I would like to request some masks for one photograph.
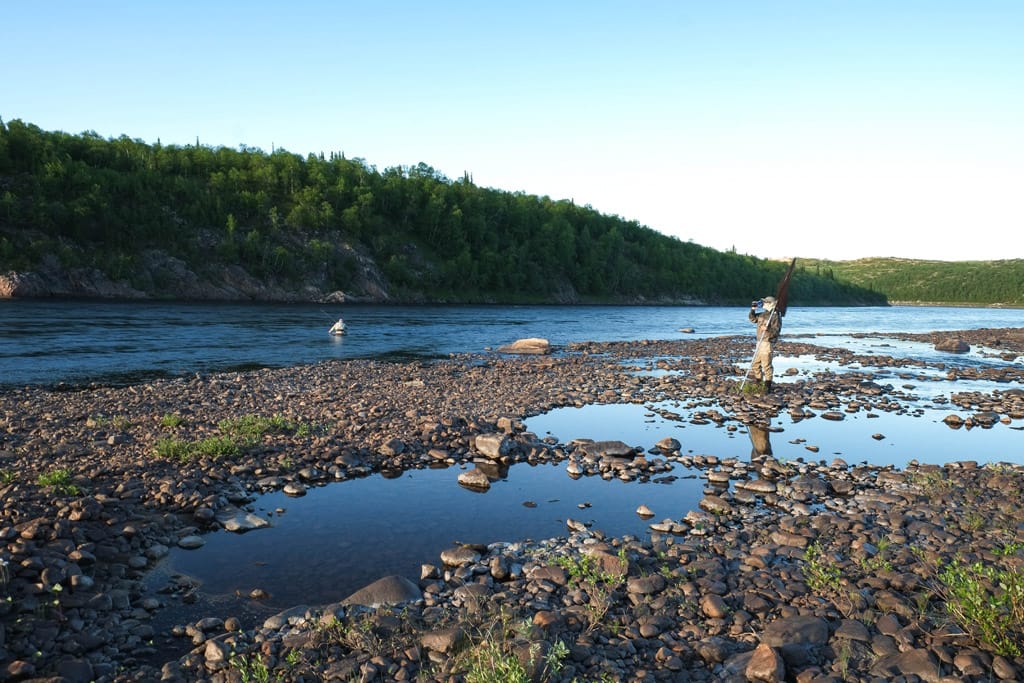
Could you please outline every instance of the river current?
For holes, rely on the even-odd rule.
[[[744,307],[610,306],[370,306],[295,304],[238,304],[17,300],[0,301],[0,386],[106,383],[124,384],[160,377],[262,367],[280,367],[345,358],[440,358],[452,353],[484,352],[523,337],[542,337],[556,346],[579,341],[621,341],[753,334]],[[784,320],[784,337],[817,336],[823,345],[844,346],[852,335],[1022,326],[1024,314],[1016,309],[932,307],[791,307]],[[339,316],[345,319],[349,332],[343,337],[329,336],[328,329]]]

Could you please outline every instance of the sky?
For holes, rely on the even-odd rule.
[[[379,169],[425,163],[452,179],[469,173],[478,186],[570,200],[700,245],[766,258],[804,257],[843,260],[880,256],[951,261],[1024,258],[1024,3],[1017,0],[637,0],[451,1],[209,0],[37,0],[3,3],[0,15],[0,120],[19,119],[45,130],[137,139],[149,143],[283,149],[302,155],[341,152]]]

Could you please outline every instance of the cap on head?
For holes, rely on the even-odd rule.
[[[767,296],[763,298],[764,309],[769,310],[774,310],[776,303],[776,299],[771,296]]]

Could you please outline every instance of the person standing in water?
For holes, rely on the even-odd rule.
[[[772,391],[774,371],[773,364],[773,346],[778,340],[781,329],[781,316],[776,313],[776,297],[767,296],[760,300],[752,302],[748,318],[751,322],[757,326],[757,336],[758,344],[756,349],[752,368],[756,378],[759,374],[766,393]]]

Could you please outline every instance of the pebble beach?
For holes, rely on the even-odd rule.
[[[752,345],[748,336],[705,339],[571,344],[545,354],[472,353],[429,362],[334,361],[298,367],[190,376],[122,387],[28,387],[5,390],[0,401],[0,681],[500,681],[1011,681],[1024,679],[1024,471],[1007,453],[937,465],[921,460],[901,469],[829,458],[780,461],[766,453],[740,459],[690,453],[671,435],[642,445],[580,439],[567,443],[527,432],[523,420],[556,407],[682,401],[704,419],[743,428],[779,418],[837,420],[851,413],[906,412],[899,389],[873,376],[868,367],[914,368],[916,362],[787,340],[777,350],[861,369],[782,377],[770,394],[739,390]],[[210,613],[167,629],[155,627],[164,612],[189,603],[192,587],[183,579],[154,595],[144,589],[144,578],[173,548],[201,544],[205,533],[255,523],[245,507],[260,493],[279,490],[293,494],[371,474],[438,466],[461,467],[464,485],[486,487],[494,469],[522,462],[563,462],[568,476],[634,479],[668,476],[685,468],[707,480],[700,506],[670,518],[651,517],[649,537],[616,537],[570,519],[562,536],[531,542],[464,543],[423,561],[419,576],[387,576],[335,604],[298,604],[249,628],[232,613]],[[913,335],[915,341],[983,347],[1007,362],[997,367],[961,367],[953,351],[940,369],[950,380],[982,380],[1006,389],[958,392],[950,398],[948,429],[1024,424],[1024,328]]]

